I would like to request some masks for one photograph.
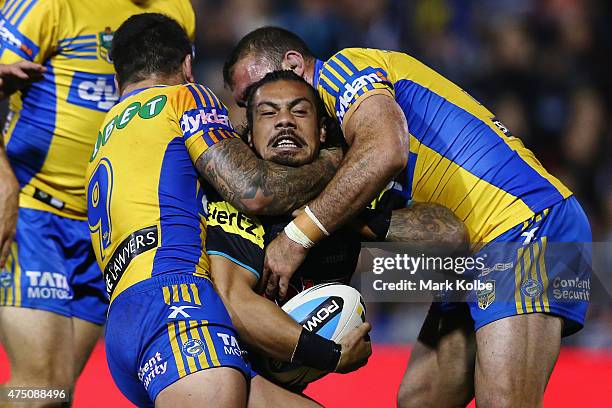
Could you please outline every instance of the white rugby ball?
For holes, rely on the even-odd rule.
[[[364,323],[366,310],[365,305],[360,293],[350,286],[331,283],[325,283],[313,287],[299,293],[282,306],[282,309],[307,330],[338,343],[346,333]],[[273,359],[264,359],[262,367],[258,367],[262,374],[274,381],[290,388],[300,388],[324,376],[326,373],[312,368],[293,363],[288,363]]]

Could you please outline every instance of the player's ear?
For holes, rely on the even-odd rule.
[[[182,65],[183,76],[185,80],[186,83],[194,83],[195,81],[193,74],[192,65],[192,55],[188,54],[185,58]]]
[[[303,56],[297,51],[290,50],[285,53],[282,64],[282,70],[292,70],[296,74],[301,77],[303,77],[305,69],[305,65]]]

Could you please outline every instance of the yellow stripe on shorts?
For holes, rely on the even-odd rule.
[[[197,339],[201,341],[203,341],[202,340],[198,331],[198,327],[199,325],[198,321],[194,320],[190,320],[189,323],[189,328],[191,338]],[[198,360],[201,367],[203,369],[210,367],[210,365],[206,357],[206,353],[203,352],[198,355]]]
[[[189,339],[187,332],[185,321],[180,320],[179,322],[178,320],[179,333],[181,340],[181,344],[184,345]],[[197,371],[197,368],[195,364],[195,358],[187,355],[185,357],[188,364],[189,372],[189,374],[193,373]]]
[[[190,286],[191,292],[193,296],[194,302],[195,304],[200,305],[201,305],[201,301],[199,295],[199,291],[197,285],[193,283],[191,283]]]
[[[521,284],[522,278],[522,272],[523,256],[524,248],[522,247],[517,250],[517,255],[515,269],[515,300],[517,312],[519,314],[523,314],[524,312],[522,304],[522,295],[520,291]]]
[[[188,289],[187,284],[180,284],[181,295],[183,300],[183,301],[191,303],[191,297]]]
[[[179,375],[179,379],[185,376],[186,372],[181,351],[177,341],[176,334],[176,322],[172,322],[167,324],[169,339],[175,360]]]
[[[548,284],[549,286],[545,262],[545,255],[547,243],[547,237],[542,237],[541,242],[542,247],[539,260],[540,266],[540,272],[542,280],[543,287],[542,300],[543,298],[544,310],[546,312],[550,312],[550,306],[549,301],[547,296]]]
[[[521,286],[524,281],[528,279],[532,264],[532,246],[528,246],[530,247],[525,248],[524,255],[524,270],[523,268],[524,275],[524,279],[521,280]],[[532,307],[533,300],[532,298],[528,298],[521,291],[521,295],[525,302],[525,308],[527,313],[533,313],[533,305]],[[519,291],[521,288],[519,286]]]
[[[209,353],[211,360],[212,366],[220,366],[220,364],[213,341],[208,328],[208,321],[204,320],[203,319],[201,329],[204,335]]]

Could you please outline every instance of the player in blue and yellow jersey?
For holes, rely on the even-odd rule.
[[[6,0],[0,10],[0,63],[9,67],[39,64],[45,69],[41,81],[30,83],[37,76],[23,78],[15,75],[3,83],[3,93],[20,90],[12,96],[3,140],[10,165],[19,185],[19,209],[15,239],[0,277],[0,332],[11,363],[11,385],[60,385],[70,389],[100,334],[107,307],[103,285],[91,246],[87,227],[84,182],[85,169],[99,126],[108,110],[119,100],[113,77],[114,71],[109,55],[114,30],[130,15],[150,10],[164,12],[176,18],[193,37],[195,18],[189,0],[155,0],[146,2],[125,0]],[[32,359],[30,350],[37,350],[41,357]],[[8,217],[9,208],[3,207],[1,218]],[[5,172],[1,184],[13,177]],[[8,248],[10,239],[0,243]],[[0,155],[3,165],[7,165],[4,155]]]
[[[112,376],[124,395],[139,406],[245,406],[246,400],[248,367],[244,361],[237,336],[227,311],[209,279],[209,262],[204,245],[207,233],[204,206],[207,200],[206,188],[212,188],[236,207],[248,212],[288,211],[301,203],[295,197],[316,194],[330,178],[339,160],[335,152],[326,152],[310,165],[296,169],[259,160],[233,130],[226,108],[208,88],[193,83],[190,41],[176,22],[160,14],[149,13],[131,17],[118,29],[113,42],[112,53],[121,99],[108,113],[100,129],[87,169],[88,224],[97,261],[103,273],[110,304],[105,336],[108,361]],[[288,176],[300,177],[300,181],[289,186],[281,180]]]
[[[273,273],[267,287],[272,294],[278,288],[283,297],[289,278],[308,253],[307,249],[355,215],[393,178],[402,185],[406,200],[444,204],[466,224],[475,255],[489,259],[479,277],[494,283],[494,290],[469,293],[467,306],[442,302],[432,305],[399,393],[400,406],[422,405],[424,401],[439,407],[466,404],[475,394],[478,405],[527,406],[541,404],[544,389],[559,353],[560,337],[581,329],[588,304],[590,252],[591,231],[585,214],[569,190],[543,168],[534,156],[490,112],[459,87],[410,56],[397,52],[357,48],[342,50],[327,61],[316,60],[302,39],[283,29],[268,27],[250,33],[237,44],[224,66],[224,78],[238,103],[243,105],[247,87],[271,70],[290,69],[317,87],[329,113],[337,119],[350,146],[344,162],[328,186],[307,208],[266,250],[266,268]],[[555,291],[553,281],[570,279],[578,289],[566,296]],[[455,330],[448,330],[447,320],[459,325]],[[560,249],[554,243],[571,243]]]

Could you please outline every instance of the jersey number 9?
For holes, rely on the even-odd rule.
[[[93,173],[88,183],[87,199],[88,201],[88,223],[93,242],[94,248],[99,251],[101,259],[105,259],[106,255],[106,249],[111,245],[111,236],[112,226],[110,214],[110,209],[113,184],[113,172],[111,164],[108,159],[102,159],[98,164]]]

